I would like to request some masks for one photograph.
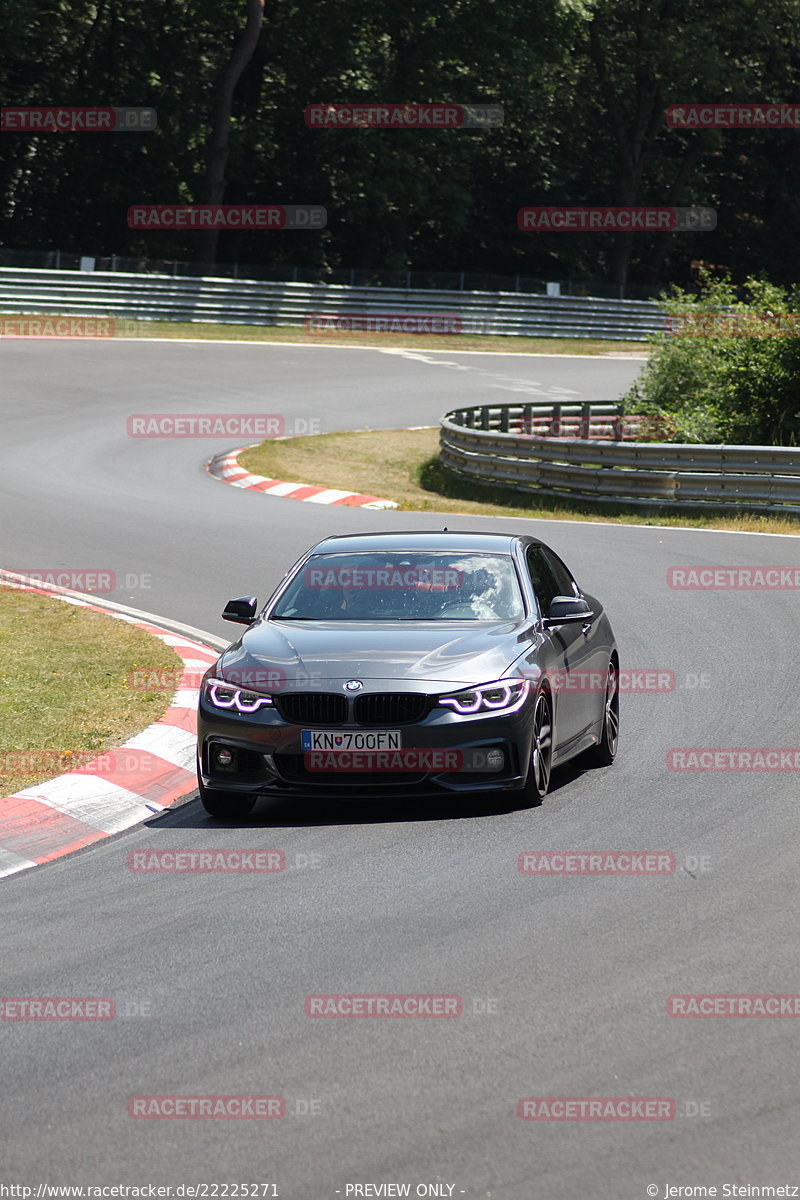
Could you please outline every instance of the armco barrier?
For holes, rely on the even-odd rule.
[[[609,404],[552,404],[536,402],[523,405],[484,406],[454,410],[441,419],[439,460],[448,470],[479,482],[500,484],[516,490],[569,500],[617,501],[629,505],[692,509],[711,507],[724,510],[749,510],[790,515],[800,513],[800,448],[634,442],[586,437],[542,436],[527,434],[531,420],[572,418],[585,422],[581,432],[622,421],[622,406]]]
[[[190,278],[136,273],[0,268],[0,310],[9,313],[31,313],[259,325],[302,325],[313,314],[335,315],[348,313],[413,315],[456,314],[463,333],[471,335],[507,335],[644,340],[648,335],[664,329],[664,318],[658,306],[650,301],[552,297],[506,292],[467,292],[455,290],[419,290],[278,282],[237,281],[223,278]]]

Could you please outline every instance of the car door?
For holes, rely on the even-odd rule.
[[[593,621],[550,627],[545,632],[553,647],[560,675],[554,682],[556,719],[558,741],[560,748],[583,733],[594,722],[601,699],[594,691],[598,681],[593,678],[597,672],[592,670],[596,658],[593,634]],[[533,544],[526,550],[526,563],[543,618],[548,614],[550,604],[556,596],[580,596],[580,590],[563,562],[545,546]]]

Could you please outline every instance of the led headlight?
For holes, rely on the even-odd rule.
[[[516,711],[525,701],[529,688],[529,680],[516,678],[495,681],[457,692],[449,696],[440,697],[438,703],[442,706],[448,706],[461,715],[468,715],[492,711]]]
[[[263,706],[273,706],[273,699],[269,696],[260,694],[251,690],[243,689],[218,678],[211,677],[204,681],[205,695],[210,704],[217,708],[249,714],[256,712]]]

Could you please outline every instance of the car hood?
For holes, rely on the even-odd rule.
[[[426,681],[466,685],[498,679],[530,644],[531,621],[488,623],[427,622],[377,626],[362,623],[322,622],[259,622],[220,658],[220,668],[231,677],[257,678],[273,669],[276,678],[298,689],[312,691],[355,678],[365,683],[403,685],[405,690]]]

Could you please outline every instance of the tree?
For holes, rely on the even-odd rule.
[[[697,132],[688,135],[667,129],[664,116],[667,105],[684,102],[767,100],[783,83],[791,94],[796,75],[789,55],[775,55],[783,36],[781,29],[796,30],[800,9],[797,0],[778,0],[766,9],[744,0],[593,0],[582,50],[591,67],[596,87],[586,91],[600,100],[608,120],[616,156],[609,203],[627,205],[644,203],[673,205],[684,204],[695,169],[705,155],[723,152],[726,137],[735,139],[742,134]],[[609,270],[614,284],[625,285],[636,235],[621,232],[615,235]],[[672,234],[661,235],[656,241],[649,276],[654,280]],[[773,70],[780,59],[782,78]],[[707,196],[700,195],[695,202],[707,204]]]
[[[225,193],[231,119],[235,89],[257,46],[263,24],[264,0],[246,0],[246,22],[244,30],[236,42],[230,57],[220,75],[215,89],[211,131],[207,152],[207,165],[200,203],[213,205],[222,203]],[[218,227],[203,230],[199,244],[198,257],[203,262],[216,262],[219,233]]]

